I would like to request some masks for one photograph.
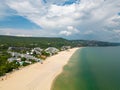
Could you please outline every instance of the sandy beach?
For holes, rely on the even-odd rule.
[[[60,52],[56,55],[52,56],[48,58],[47,59],[43,64],[39,63],[34,64],[23,68],[20,70],[16,71],[9,75],[8,75],[6,80],[0,81],[0,90],[50,90],[52,83],[56,76],[61,73],[64,65],[68,62],[70,58],[73,54],[78,48],[73,48],[68,51],[64,51]]]

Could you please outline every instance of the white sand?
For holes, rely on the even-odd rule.
[[[50,90],[52,83],[56,76],[61,73],[62,70],[64,65],[67,64],[68,61],[72,55],[78,48],[74,48],[67,51],[63,51],[56,55],[49,57],[46,61],[45,60],[43,64],[37,63],[26,67],[20,70],[14,72],[8,76],[6,80],[0,81],[0,90]]]

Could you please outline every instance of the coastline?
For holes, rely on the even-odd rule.
[[[64,68],[68,63],[69,65],[69,62],[72,56],[71,56],[67,62],[66,65],[65,63],[61,69],[61,71],[59,71],[52,81],[50,90],[52,90],[54,86],[54,83],[61,73],[64,72]],[[80,49],[82,48],[78,48],[72,55],[79,49]]]
[[[60,52],[56,55],[52,56],[46,59],[48,60],[44,61],[44,64],[37,63],[24,68],[15,72],[14,72],[10,75],[9,76],[6,80],[2,81],[0,81],[0,90],[50,90],[53,82],[56,76],[60,74],[61,73],[64,66],[65,65],[67,64],[70,58],[74,53],[75,51],[79,49],[80,48],[73,48],[68,51],[64,51]]]

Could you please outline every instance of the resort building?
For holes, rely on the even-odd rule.
[[[71,46],[62,46],[61,49],[62,51],[67,50],[71,48]]]
[[[58,53],[59,51],[60,50],[54,47],[50,47],[46,49],[45,48],[45,52],[50,54],[50,56]]]

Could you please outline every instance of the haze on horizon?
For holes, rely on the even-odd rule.
[[[61,37],[69,39],[80,39],[97,40],[115,42],[120,42],[120,0],[114,0],[116,1],[110,0],[0,0],[0,35],[4,35],[23,36],[46,37]]]

